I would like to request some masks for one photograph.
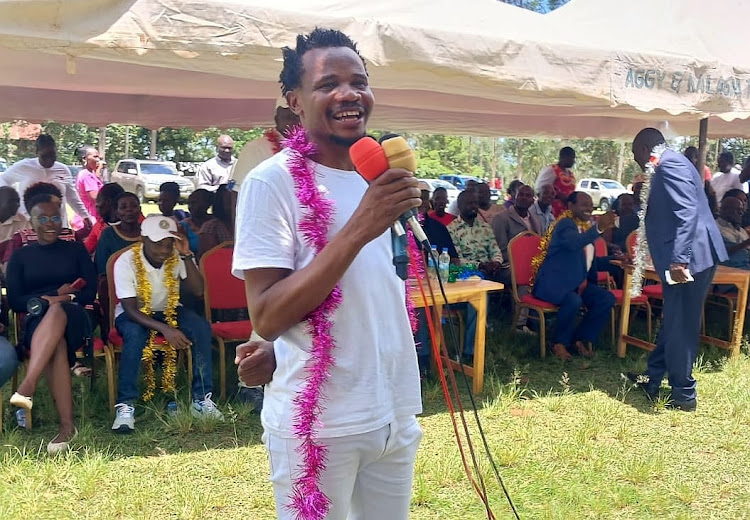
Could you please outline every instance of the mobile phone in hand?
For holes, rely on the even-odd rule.
[[[78,278],[71,284],[71,288],[76,291],[78,291],[84,288],[87,284],[86,280],[82,278]]]

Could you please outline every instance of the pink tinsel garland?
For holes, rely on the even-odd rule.
[[[294,479],[289,506],[299,520],[323,520],[330,507],[330,500],[320,489],[319,482],[326,465],[327,447],[317,440],[317,429],[322,408],[322,391],[329,378],[334,362],[333,351],[336,346],[332,333],[333,322],[332,318],[343,297],[338,284],[321,304],[307,316],[307,329],[312,338],[312,348],[306,369],[307,375],[300,391],[293,400],[294,410],[293,431],[295,436],[301,443],[298,450],[303,459],[298,476]],[[333,203],[322,196],[318,189],[314,169],[310,162],[317,148],[309,141],[303,128],[298,127],[291,131],[285,143],[291,152],[288,161],[289,170],[295,182],[296,195],[300,203],[306,210],[299,227],[306,243],[319,254],[328,242],[328,233],[332,223],[334,210]]]
[[[407,229],[409,262],[408,271],[408,279],[406,285],[406,306],[413,335],[416,334],[419,325],[415,309],[415,304],[411,294],[411,285],[408,280],[415,280],[423,278],[423,271],[421,259],[420,257],[421,253],[414,238],[412,230]]]

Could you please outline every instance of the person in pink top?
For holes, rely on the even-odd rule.
[[[91,216],[98,220],[99,217],[96,206],[96,201],[99,191],[103,185],[101,178],[101,171],[105,164],[101,158],[97,149],[91,146],[84,146],[81,151],[81,159],[83,167],[77,175],[76,182],[76,188],[80,198]]]

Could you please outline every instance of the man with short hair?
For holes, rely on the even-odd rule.
[[[366,134],[366,125],[375,104],[365,64],[351,39],[339,31],[318,28],[306,35],[298,35],[295,48],[283,48],[282,90],[292,111],[300,117],[302,127],[295,135],[295,149],[285,148],[252,170],[242,184],[237,213],[233,273],[245,280],[248,305],[256,333],[273,342],[277,365],[272,381],[266,386],[261,417],[279,519],[303,518],[302,500],[309,499],[321,505],[322,515],[328,520],[376,516],[395,520],[408,519],[415,459],[422,433],[415,415],[422,412],[418,365],[405,302],[405,285],[393,268],[390,226],[404,212],[422,203],[414,174],[402,169],[389,169],[369,184],[354,170],[348,149]],[[298,430],[311,429],[316,441],[327,448],[325,466],[315,483],[300,482],[299,470],[309,464],[310,440]],[[322,197],[330,211],[313,210],[307,194]],[[332,324],[311,331],[317,317]],[[343,300],[340,305],[329,296],[335,287]],[[238,350],[240,372],[247,350]],[[333,346],[329,359],[320,342]],[[310,370],[326,374],[312,380]],[[298,194],[296,181],[307,187]],[[302,409],[294,401],[311,404]],[[294,494],[305,489],[305,497]]]
[[[55,141],[50,135],[42,134],[36,139],[36,158],[23,159],[15,163],[4,172],[0,174],[0,186],[10,186],[18,182],[18,192],[21,198],[28,187],[41,182],[51,183],[59,189],[62,195],[62,209],[61,214],[63,227],[69,227],[66,204],[70,205],[75,212],[84,219],[84,226],[91,227],[95,221],[90,215],[80,198],[73,179],[67,167],[61,163],[57,162],[56,145]],[[22,199],[20,207],[21,212],[28,218],[28,213]]]
[[[183,210],[179,209],[175,210],[175,207],[180,199],[180,185],[173,181],[169,181],[161,184],[159,188],[159,196],[157,200],[157,205],[162,215],[173,219],[178,223],[183,221],[189,215]]]
[[[576,154],[573,148],[567,146],[560,149],[558,162],[543,168],[540,172],[535,185],[537,193],[541,191],[541,187],[547,185],[551,185],[555,193],[552,205],[552,210],[555,217],[559,217],[561,213],[568,209],[568,197],[575,191],[576,181],[572,168],[575,164]]]
[[[530,186],[524,185],[517,189],[514,205],[504,212],[495,217],[492,225],[496,240],[503,257],[506,261],[500,273],[499,281],[510,287],[512,281],[509,263],[508,244],[516,236],[524,232],[529,231],[541,235],[541,223],[529,210],[534,203],[534,192]],[[516,325],[517,331],[527,333],[532,332],[527,328],[528,314],[528,308],[521,308]],[[528,285],[518,285],[518,292],[521,297],[527,294],[530,289]]]
[[[448,205],[448,199],[447,190],[442,187],[437,187],[432,194],[432,202],[433,210],[428,212],[428,216],[446,227],[456,218],[453,214],[446,212],[446,209]]]
[[[698,352],[704,302],[713,279],[717,263],[726,261],[728,257],[721,234],[710,210],[703,187],[704,181],[686,157],[666,148],[664,136],[655,128],[645,128],[636,135],[632,145],[634,160],[645,171],[655,152],[663,148],[651,180],[645,221],[646,237],[653,264],[662,281],[664,301],[663,312],[664,319],[660,328],[656,346],[649,356],[645,374],[627,374],[652,398],[657,398],[664,374],[668,374],[671,387],[670,405],[685,411],[694,411],[697,406],[696,382],[692,375],[692,368]],[[726,155],[721,162],[728,175],[733,161]]]
[[[243,147],[230,177],[239,187],[249,172],[262,162],[279,152],[283,147],[283,142],[289,130],[299,124],[299,118],[288,106],[285,100],[279,100],[276,106],[274,118],[275,126],[266,130],[262,136],[247,142]]]
[[[732,152],[724,152],[719,155],[718,161],[718,170],[713,176],[711,180],[711,186],[715,192],[717,201],[721,201],[728,190],[733,189],[741,189],[748,194],[748,186],[747,182],[741,182],[740,175],[740,171],[735,168],[735,161]]]
[[[219,185],[226,184],[230,178],[231,172],[236,160],[233,156],[234,142],[230,135],[222,134],[217,139],[217,146],[216,144],[217,155],[201,164],[197,173],[198,184],[197,188],[215,192]]]
[[[744,212],[744,205],[740,199],[732,196],[725,196],[720,205],[720,215],[716,221],[722,236],[729,258],[721,263],[723,265],[748,270],[750,270],[750,235],[741,225]]]
[[[496,240],[491,226],[478,219],[478,196],[475,188],[467,189],[459,194],[457,199],[460,215],[447,227],[450,233],[462,264],[475,263],[478,270],[482,272],[487,279],[498,281],[502,270],[503,257]],[[458,309],[462,308],[466,310],[466,319],[463,357],[465,362],[473,363],[474,346],[477,321],[476,309],[471,304],[453,305]]]
[[[540,224],[540,234],[545,234],[550,225],[554,222],[555,218],[552,212],[551,204],[555,196],[554,189],[550,184],[541,186],[541,187],[537,192],[537,199],[529,209],[529,212],[536,217]]]
[[[571,360],[570,350],[586,357],[594,357],[593,345],[608,321],[615,299],[611,292],[597,284],[598,271],[594,243],[603,232],[614,226],[615,214],[610,212],[600,216],[596,224],[590,225],[593,209],[592,197],[583,192],[574,192],[570,195],[568,206],[572,213],[571,217],[562,218],[556,223],[547,249],[541,252],[544,256],[535,278],[533,288],[534,296],[559,307],[554,331],[552,352],[558,359]],[[576,329],[576,319],[584,304],[587,311]]]
[[[503,261],[503,256],[495,238],[492,227],[478,219],[478,199],[476,190],[465,190],[458,196],[458,203],[460,215],[447,227],[460,258],[462,264],[473,263],[489,278],[495,279]]]
[[[138,379],[143,353],[152,330],[162,335],[169,344],[177,348],[190,346],[193,359],[192,403],[189,411],[196,417],[223,420],[223,416],[212,400],[213,374],[211,351],[211,328],[207,321],[188,308],[178,304],[176,311],[176,328],[165,322],[171,298],[179,297],[180,287],[199,298],[203,297],[204,283],[184,235],[179,234],[177,226],[173,219],[161,216],[153,216],[145,219],[141,225],[142,246],[138,244],[126,251],[115,261],[113,274],[116,293],[119,302],[115,310],[115,326],[122,337],[123,343],[118,376],[118,394],[112,430],[121,433],[134,432],[134,405],[138,395]],[[169,278],[177,282],[176,295],[170,294]],[[150,302],[150,314],[145,313],[143,306],[147,297]],[[143,270],[146,279],[141,281],[139,271]],[[167,272],[167,267],[173,263],[172,272]]]
[[[486,223],[492,225],[493,219],[498,215],[504,212],[505,210],[504,206],[492,203],[491,198],[491,193],[489,184],[485,183],[480,183],[477,185],[478,203],[478,215],[481,220]]]

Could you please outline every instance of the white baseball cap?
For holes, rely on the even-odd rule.
[[[176,222],[172,218],[161,216],[148,216],[141,224],[141,235],[148,238],[154,242],[158,242],[166,238],[171,238],[182,239],[177,233],[178,231]]]

